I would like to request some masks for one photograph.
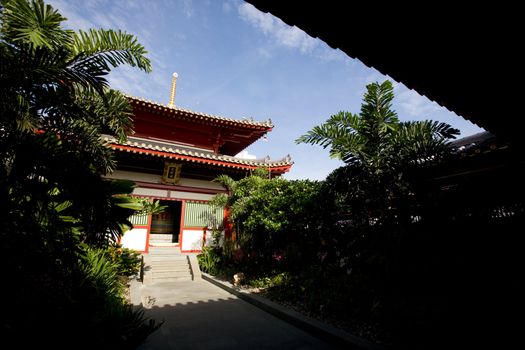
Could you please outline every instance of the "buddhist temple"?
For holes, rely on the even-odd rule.
[[[177,75],[174,73],[169,105],[165,105],[129,96],[129,101],[133,109],[134,133],[124,144],[109,136],[103,138],[114,149],[118,167],[108,178],[133,180],[136,184],[134,195],[158,200],[168,208],[161,214],[151,216],[135,216],[131,218],[134,228],[124,234],[121,242],[123,246],[147,253],[150,246],[167,246],[178,247],[181,252],[200,252],[203,246],[210,243],[212,229],[222,227],[225,211],[207,204],[216,193],[226,192],[222,186],[211,181],[219,175],[225,174],[235,179],[239,179],[248,175],[258,167],[265,167],[272,177],[281,175],[290,170],[293,163],[289,155],[279,160],[272,160],[268,157],[253,160],[243,159],[235,156],[271,131],[273,127],[271,120],[263,121],[256,121],[250,118],[235,119],[196,112],[176,107],[174,104]]]

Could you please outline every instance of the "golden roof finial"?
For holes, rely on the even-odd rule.
[[[175,71],[173,74],[171,90],[170,94],[170,98],[169,102],[168,107],[173,108],[174,106],[175,97],[176,91],[176,86],[178,75]]]

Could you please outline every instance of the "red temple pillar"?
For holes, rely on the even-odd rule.
[[[230,219],[230,211],[228,207],[227,206],[224,210],[224,219],[223,224],[225,232],[225,239],[235,240],[235,233],[233,229],[233,225]]]

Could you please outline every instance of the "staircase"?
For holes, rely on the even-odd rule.
[[[149,254],[144,254],[144,265],[143,284],[150,284],[162,282],[169,282],[192,281],[193,277],[189,257],[180,253],[179,249],[176,247],[149,247]]]
[[[150,234],[149,240],[149,244],[152,246],[159,247],[173,247],[178,246],[178,243],[173,242],[173,238],[174,238],[172,234]]]

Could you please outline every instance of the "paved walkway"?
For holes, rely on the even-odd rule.
[[[190,282],[182,282],[160,283],[137,287],[135,293],[139,294],[143,304],[147,308],[145,315],[156,320],[166,321],[157,331],[150,335],[138,349],[142,350],[165,349],[288,349],[332,349],[329,345],[318,339],[283,321],[206,281],[197,280]]]

